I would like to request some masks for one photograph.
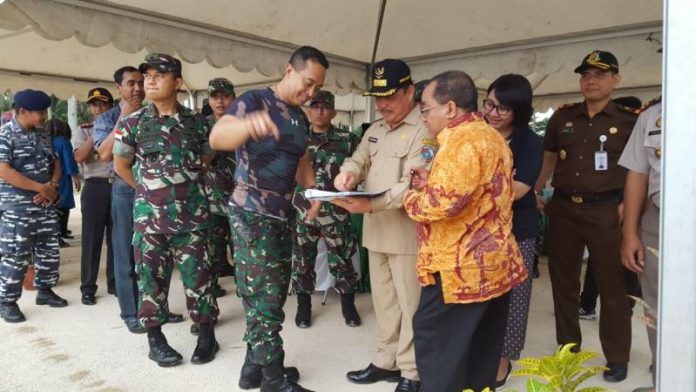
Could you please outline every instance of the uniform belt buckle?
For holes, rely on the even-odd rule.
[[[582,204],[584,201],[582,197],[580,196],[574,195],[570,198],[573,203],[578,204]]]

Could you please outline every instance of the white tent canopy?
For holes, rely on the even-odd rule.
[[[169,1],[123,0],[116,2],[97,0],[6,0],[0,8],[0,87],[13,90],[29,87],[42,88],[64,98],[72,95],[83,96],[88,88],[111,83],[113,70],[122,64],[139,64],[147,52],[158,51],[175,54],[184,60],[185,87],[192,92],[204,90],[209,78],[226,76],[243,89],[272,83],[278,80],[292,50],[302,44],[317,46],[328,54],[331,65],[326,82],[327,88],[340,94],[358,93],[363,90],[377,35],[376,60],[389,57],[405,59],[411,66],[416,81],[449,69],[460,69],[469,73],[482,89],[499,75],[512,72],[527,75],[535,88],[535,107],[541,110],[560,102],[578,99],[577,77],[572,71],[585,53],[597,48],[613,51],[619,59],[623,81],[618,95],[635,95],[644,99],[658,95],[661,76],[660,38],[662,34],[662,2],[658,0],[586,0],[581,5],[568,1],[549,2],[540,0],[494,2],[483,0],[383,1],[297,0],[241,0]],[[659,41],[645,40],[652,36]],[[380,25],[381,6],[384,10]]]

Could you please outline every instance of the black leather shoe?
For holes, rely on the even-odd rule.
[[[226,295],[227,293],[227,291],[225,289],[218,285],[215,285],[212,289],[212,293],[215,298],[220,298]]]
[[[96,299],[94,295],[92,294],[83,294],[81,298],[81,300],[82,304],[87,305],[95,305],[96,303]]]
[[[191,359],[191,363],[196,364],[204,364],[212,361],[219,350],[219,345],[215,338],[213,322],[202,324],[199,325],[200,331],[197,344]]]
[[[169,323],[180,323],[184,321],[184,317],[182,314],[172,313],[170,311],[167,321]]]
[[[115,286],[111,286],[107,288],[107,293],[111,295],[117,296],[116,290]]]
[[[146,328],[136,319],[131,320],[125,321],[125,323],[129,331],[130,332],[134,334],[142,334],[146,332]]]
[[[496,389],[501,389],[506,383],[510,375],[512,367],[511,361],[509,360],[508,360],[506,373],[503,379],[501,380],[496,380]]]
[[[311,298],[310,294],[302,293],[298,293],[297,296],[298,303],[298,307],[295,319],[296,326],[300,328],[309,328],[311,325]]]
[[[609,369],[603,372],[603,376],[604,380],[608,382],[618,382],[622,381],[627,378],[627,374],[628,370],[626,363],[614,363],[610,362],[605,366]]]
[[[361,319],[354,304],[354,296],[353,292],[348,294],[342,294],[341,296],[342,314],[344,318],[346,325],[353,327],[357,327],[361,325]]]
[[[200,325],[196,323],[193,323],[190,328],[190,333],[195,336],[198,336],[200,332]]]
[[[369,384],[381,381],[394,382],[400,381],[401,377],[401,373],[400,370],[388,370],[379,368],[372,364],[369,364],[367,368],[361,370],[348,372],[347,375],[348,380],[354,383],[361,384]]]
[[[421,382],[401,377],[398,384],[394,392],[421,392]]]
[[[313,391],[303,388],[288,376],[284,367],[280,364],[273,364],[262,368],[262,379],[260,387],[260,392],[313,392]]]
[[[50,289],[39,289],[37,293],[36,300],[36,305],[48,305],[51,307],[64,307],[68,305],[68,302],[53,292],[53,290],[49,288]]]
[[[9,323],[17,323],[26,321],[25,317],[19,308],[17,302],[0,302],[0,317]]]
[[[245,361],[242,367],[238,385],[242,390],[256,389],[260,388],[262,383],[262,366],[256,363],[249,347],[247,347]],[[292,381],[297,382],[300,377],[299,370],[295,367],[284,367],[285,376]]]
[[[168,344],[164,336],[153,338],[149,337],[148,342],[150,349],[148,356],[148,358],[154,361],[161,367],[171,367],[180,364],[183,358],[179,353],[170,346]]]

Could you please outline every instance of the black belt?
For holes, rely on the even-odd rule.
[[[91,178],[87,178],[83,181],[87,182],[94,183],[113,183],[113,177],[103,178],[105,177],[89,177]]]
[[[575,204],[579,204],[598,203],[617,200],[621,199],[621,191],[610,191],[598,193],[576,193],[566,192],[555,188],[553,195],[556,197],[573,202]]]

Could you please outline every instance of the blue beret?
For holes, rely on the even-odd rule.
[[[39,111],[46,110],[51,104],[50,97],[45,93],[43,91],[27,89],[27,90],[18,91],[14,96],[14,103],[13,105],[15,109],[23,108],[30,111]]]

